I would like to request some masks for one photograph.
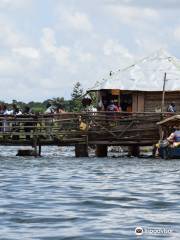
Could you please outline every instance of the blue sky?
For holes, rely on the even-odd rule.
[[[174,0],[103,0],[0,0],[0,71],[1,93],[1,100],[11,101],[12,99],[16,99],[25,101],[38,100],[42,100],[53,97],[69,97],[74,83],[80,81],[85,89],[93,86],[96,81],[100,80],[107,75],[110,71],[122,68],[162,48],[179,58],[180,58],[179,44],[180,40],[180,1]]]

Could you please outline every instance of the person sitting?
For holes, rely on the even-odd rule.
[[[171,105],[170,103],[167,109],[167,112],[176,112],[176,107],[174,102],[171,103]]]
[[[0,104],[0,115],[3,115],[4,113],[3,106],[4,105]]]
[[[173,147],[177,147],[180,146],[180,128],[175,127],[174,131],[175,130],[173,133],[170,134],[170,135],[167,139],[170,144],[172,144]]]
[[[3,115],[13,115],[13,110],[9,110],[7,106],[5,105],[3,105]]]
[[[46,109],[45,114],[54,114],[56,109],[51,103],[48,103],[46,107],[48,108]]]
[[[56,114],[65,113],[65,111],[63,105],[59,104],[56,109],[55,112]]]
[[[11,111],[13,111],[13,115],[19,116],[17,115],[22,115],[22,113],[20,109],[18,108],[16,104],[13,104],[12,106],[13,110]]]
[[[2,131],[3,121],[3,117],[1,116],[0,117],[0,131]],[[4,115],[3,114],[4,112],[3,109],[3,105],[0,104],[0,115]]]
[[[119,112],[119,110],[118,106],[115,105],[113,100],[110,100],[110,101],[106,109],[108,111],[115,112]]]
[[[25,115],[31,114],[31,110],[29,106],[27,104],[24,108],[23,113]]]
[[[84,109],[84,111],[89,112],[97,112],[97,108],[94,107],[92,103],[92,99],[88,97],[87,98],[83,98],[82,100],[82,104]]]

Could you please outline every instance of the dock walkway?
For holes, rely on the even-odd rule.
[[[66,113],[54,115],[55,114],[31,115],[9,116],[0,116],[0,145],[23,146],[31,146],[36,148],[47,145],[68,146],[88,146],[92,145],[99,146],[151,146],[159,140],[159,132],[157,124],[162,118],[162,113],[134,113],[100,112],[82,112],[80,113]]]

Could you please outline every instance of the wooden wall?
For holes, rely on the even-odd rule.
[[[161,111],[162,97],[162,92],[145,92],[127,91],[123,93],[132,94],[132,111],[135,112],[159,112]],[[176,108],[179,113],[180,111],[180,91],[178,92],[166,92],[165,95],[165,104],[164,111],[166,111],[169,104],[173,101],[175,102]],[[103,91],[100,93],[99,91],[99,98],[98,98],[99,100],[102,96]]]
[[[145,112],[153,112],[157,111],[161,109],[162,99],[162,92],[145,92],[144,95],[144,108]],[[166,111],[169,104],[173,101],[174,101],[177,109],[180,113],[180,92],[168,92],[166,93],[165,94],[165,104],[164,111]]]
[[[133,93],[132,96],[132,111],[135,112],[144,112],[145,107],[144,103],[145,105],[144,93],[140,92],[136,92],[138,93]]]

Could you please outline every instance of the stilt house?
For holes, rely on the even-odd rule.
[[[111,72],[108,78],[104,79],[89,91],[90,92],[92,91],[97,92],[98,97],[98,101],[102,101],[104,105],[110,100],[114,100],[122,107],[122,111],[137,112],[155,112],[166,111],[168,106],[171,102],[175,102],[176,108],[180,113],[180,61],[176,58],[161,50],[154,54],[124,69],[119,70],[115,72]],[[162,104],[163,98],[163,91],[164,93],[164,104]]]

